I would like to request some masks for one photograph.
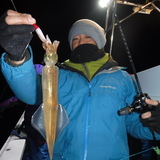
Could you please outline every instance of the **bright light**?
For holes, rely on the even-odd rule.
[[[99,3],[99,4],[102,8],[107,7],[110,5],[111,1],[112,0],[100,0]]]

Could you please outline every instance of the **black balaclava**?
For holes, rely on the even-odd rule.
[[[71,62],[76,63],[83,63],[93,61],[95,61],[103,57],[105,54],[103,49],[100,50],[96,45],[90,44],[83,44],[81,45],[80,45],[77,47],[72,51],[71,50],[70,60]]]

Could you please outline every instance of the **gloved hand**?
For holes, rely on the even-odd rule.
[[[146,119],[141,118],[141,121],[144,127],[148,127],[150,130],[151,131],[153,132],[154,131],[158,133],[159,135],[160,133],[160,104],[159,102],[157,106],[153,106],[156,108],[154,110],[150,111],[151,116],[148,118],[144,118]]]
[[[34,30],[34,29],[33,25],[24,24],[20,24],[20,25],[16,23],[12,25],[8,25],[6,22],[6,18],[7,18],[9,12],[7,10],[0,18],[0,44],[3,49],[7,52],[9,59],[15,61],[19,61],[23,59],[24,59],[26,52],[27,47],[31,40],[33,36],[32,33]],[[16,12],[15,13],[20,15],[20,13]],[[13,10],[11,13],[13,14],[14,12]],[[13,18],[12,14],[10,17],[12,16]],[[19,16],[15,17],[18,18],[18,17]],[[22,16],[21,17],[22,19]]]

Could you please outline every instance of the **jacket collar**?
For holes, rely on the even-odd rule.
[[[113,58],[107,53],[106,52],[105,56],[98,60],[80,64],[79,63],[75,63],[71,62],[68,60],[63,63],[59,64],[58,62],[57,66],[58,64],[59,68],[61,68],[73,71],[79,73],[89,80],[89,81],[97,74],[102,71],[102,70],[111,68],[115,66],[118,66],[118,64],[115,60],[114,62]]]

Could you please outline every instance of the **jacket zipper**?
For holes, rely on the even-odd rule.
[[[89,84],[89,89],[88,98],[86,106],[85,119],[85,123],[84,138],[84,153],[83,160],[87,160],[87,153],[88,149],[87,151],[88,145],[88,131],[89,127],[88,129],[89,125],[89,110],[90,106],[91,94],[91,84]]]

